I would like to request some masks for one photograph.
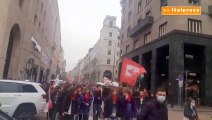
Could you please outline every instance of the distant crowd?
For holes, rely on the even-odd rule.
[[[95,85],[96,86],[80,85],[75,85],[66,84],[53,87],[53,85],[48,85],[42,86],[45,90],[49,97],[48,96],[47,103],[51,98],[52,103],[52,107],[49,109],[47,117],[51,120],[88,120],[89,116],[93,116],[93,120],[100,120],[100,118],[104,120],[164,120],[168,120],[168,112],[166,100],[166,92],[164,88],[160,87],[155,92],[151,91],[148,92],[146,89],[138,89],[130,87],[114,87]],[[194,101],[190,100],[186,106],[184,114],[185,118],[196,118],[194,119],[187,119],[190,120],[197,120],[198,116],[196,110],[189,106],[195,106]]]

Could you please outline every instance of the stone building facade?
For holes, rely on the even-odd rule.
[[[75,72],[78,79],[83,81],[84,82],[93,82],[102,81],[104,76],[105,76],[111,79],[117,79],[118,77],[118,72],[119,56],[120,48],[119,29],[116,25],[116,17],[112,16],[106,16],[106,17],[103,22],[103,27],[100,32],[100,37],[96,44],[95,44],[93,48],[90,48],[88,53],[84,58],[80,60],[78,64],[74,70]]]
[[[210,99],[212,99],[211,79],[212,69],[212,56],[211,58],[212,50],[212,0],[185,0],[181,1],[167,0],[121,0],[122,12],[122,23],[120,37],[121,35],[121,59],[126,58],[124,57],[130,58],[136,62],[143,65],[147,69],[147,74],[144,78],[143,88],[144,86],[149,90],[155,91],[159,87],[164,86],[168,90],[173,90],[175,94],[173,102],[174,104],[181,103],[188,95],[191,90],[195,91],[198,95],[198,100],[200,100],[202,105],[212,105]],[[202,16],[165,16],[161,15],[161,7],[166,6],[197,6],[197,5],[202,7]],[[184,85],[180,88],[176,79],[179,75],[184,75]],[[181,89],[182,93],[179,100],[178,98],[178,94]],[[191,87],[184,87],[186,86],[193,86]],[[121,63],[120,68],[121,70]]]
[[[61,45],[61,38],[60,25],[59,12],[57,0],[46,1],[38,0],[6,0],[0,2],[0,37],[0,78],[7,79],[27,79],[38,82],[43,82],[48,80],[54,77],[61,72],[64,60],[64,53],[63,49]]]

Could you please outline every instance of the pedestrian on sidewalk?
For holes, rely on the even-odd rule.
[[[198,116],[198,114],[196,110],[195,99],[191,98],[190,98],[185,106],[184,111],[184,119],[187,120],[200,120]]]
[[[93,99],[93,97],[90,91],[90,89],[86,88],[85,89],[85,93],[84,93],[81,95],[80,96],[78,101],[80,102],[79,111],[79,120],[88,120],[89,119],[89,115],[90,109]]]
[[[137,117],[138,117],[138,120],[168,120],[168,111],[166,103],[166,92],[164,88],[158,88],[156,92],[156,99],[153,100],[145,104],[142,109],[140,113]]]
[[[102,93],[101,86],[99,85],[97,85],[93,93],[94,97],[93,108],[93,120],[98,120],[98,117],[100,117],[101,108],[102,102]]]

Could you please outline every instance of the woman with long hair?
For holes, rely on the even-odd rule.
[[[118,96],[118,92],[116,88],[114,88],[114,90],[113,88],[111,92],[112,98],[112,108],[111,115],[111,119],[116,119],[117,117],[117,104]]]
[[[82,87],[80,86],[78,86],[75,91],[74,94],[74,96],[72,98],[72,108],[71,112],[72,110],[72,115],[71,115],[73,119],[70,120],[78,120],[79,110],[79,106],[80,104],[79,99],[82,94]]]
[[[125,97],[124,102],[123,111],[124,113],[123,120],[132,120],[136,115],[136,106],[134,98],[133,98],[131,89],[127,88],[124,88],[123,92],[124,94],[124,99]]]
[[[184,111],[184,119],[187,120],[199,120],[198,114],[196,110],[195,100],[192,98],[190,98],[185,106]]]

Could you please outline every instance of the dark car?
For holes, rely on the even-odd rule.
[[[15,120],[9,116],[2,111],[0,109],[0,120]]]

